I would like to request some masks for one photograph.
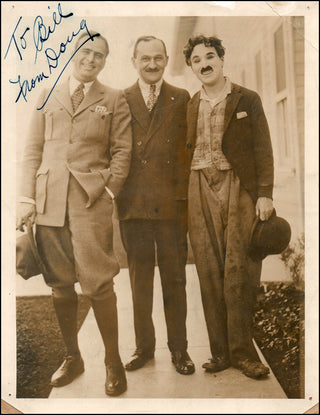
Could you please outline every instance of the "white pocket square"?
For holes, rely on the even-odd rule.
[[[247,112],[243,111],[244,112],[238,112],[236,115],[238,120],[239,119],[240,119],[248,116]]]
[[[102,106],[96,106],[95,108],[95,112],[101,113],[105,114],[110,113],[107,108],[108,107]]]

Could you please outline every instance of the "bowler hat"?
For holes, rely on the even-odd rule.
[[[16,272],[26,280],[33,276],[41,274],[46,275],[46,268],[41,259],[38,252],[31,222],[29,220],[27,223],[27,233],[17,238],[16,243]]]
[[[275,209],[270,217],[267,221],[261,221],[258,216],[254,221],[251,232],[249,247],[249,254],[253,260],[261,260],[268,256],[274,254],[280,254],[289,244],[291,236],[291,229],[289,223],[284,219],[276,215]]]

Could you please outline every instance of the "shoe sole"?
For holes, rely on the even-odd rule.
[[[202,366],[205,371],[205,372],[210,373],[215,373],[226,370],[227,369],[232,365],[230,364],[228,364],[214,369],[212,368],[207,368]]]
[[[154,358],[155,357],[149,357],[151,358],[147,358],[147,360],[145,360],[143,364],[136,366],[130,367],[128,364],[124,366],[125,370],[128,371],[134,371],[139,369],[145,366],[148,362]]]
[[[69,381],[62,381],[62,383],[60,383],[50,382],[50,386],[55,387],[60,387],[65,386],[71,383],[85,371],[84,366],[83,369],[73,376],[72,379],[67,380]]]
[[[123,387],[123,389],[121,389],[118,391],[112,392],[108,392],[106,389],[105,391],[106,395],[113,397],[118,396],[123,393],[127,390],[127,385],[126,383]]]
[[[191,368],[188,372],[182,371],[179,370],[176,366],[174,362],[172,361],[173,366],[174,364],[175,369],[179,374],[186,375],[190,375],[194,373],[195,373],[195,367]]]

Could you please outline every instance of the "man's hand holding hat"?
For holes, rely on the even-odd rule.
[[[256,204],[256,216],[258,216],[259,217],[261,221],[265,221],[269,219],[274,209],[272,199],[265,197],[259,197]]]
[[[19,202],[18,205],[17,212],[16,225],[16,229],[23,232],[24,230],[24,225],[28,223],[27,222],[29,219],[33,225],[35,220],[36,212],[35,206],[33,203],[23,202]]]

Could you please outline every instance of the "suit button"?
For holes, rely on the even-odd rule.
[[[141,146],[142,145],[142,141],[140,139],[137,143],[138,146]]]
[[[167,160],[166,163],[167,164],[169,165],[170,164],[170,160]]]
[[[166,141],[167,143],[171,143],[169,142],[172,140],[168,139]]]
[[[191,142],[187,143],[187,148],[190,149],[192,148],[192,144],[190,143]]]
[[[141,160],[142,164],[145,164],[143,165],[147,164],[147,160],[142,160],[142,162]]]

